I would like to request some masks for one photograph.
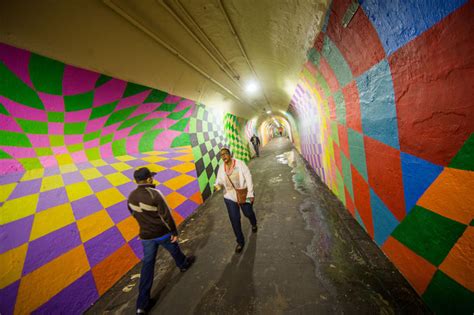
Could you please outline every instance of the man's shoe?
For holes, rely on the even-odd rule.
[[[180,268],[180,271],[183,272],[187,271],[194,263],[196,259],[196,257],[194,256],[188,256],[186,259],[186,263],[184,267]]]
[[[257,225],[253,226],[252,227],[252,232],[255,233],[259,230],[258,229]]]
[[[141,315],[146,314],[146,311],[144,309],[140,309],[140,308],[136,310],[136,314],[143,314]]]
[[[243,249],[243,247],[245,246],[238,244],[235,249],[235,253],[241,253]]]

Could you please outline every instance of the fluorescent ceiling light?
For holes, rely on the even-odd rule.
[[[258,82],[254,81],[250,81],[246,84],[245,88],[245,91],[250,94],[252,94],[258,91],[259,87],[259,86]]]

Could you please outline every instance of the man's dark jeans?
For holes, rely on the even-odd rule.
[[[171,241],[171,234],[169,234],[158,238],[147,240],[142,240],[142,242],[144,253],[144,257],[142,261],[142,266],[140,279],[139,292],[137,303],[137,309],[146,309],[150,300],[150,295],[154,277],[154,271],[157,251],[160,245],[164,247],[171,255],[174,259],[177,267],[180,268],[185,267],[186,261],[186,257],[182,252],[177,242],[173,243]]]
[[[257,144],[253,144],[254,149],[256,153],[256,156],[259,157],[259,145]]]
[[[228,199],[224,198],[225,203],[228,211],[229,217],[236,239],[237,243],[243,246],[245,242],[244,236],[242,232],[241,223],[240,207],[241,207],[244,214],[249,220],[252,226],[256,226],[257,224],[256,218],[255,214],[253,210],[253,206],[251,203],[247,203],[243,204],[239,207],[238,203]]]

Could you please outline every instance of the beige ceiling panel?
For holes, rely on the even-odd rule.
[[[218,108],[224,108],[239,116],[250,118],[263,112],[263,108],[286,109],[309,48],[321,24],[328,1],[294,0],[207,0],[70,0],[64,1],[48,0],[38,1],[16,0],[12,1],[0,1],[0,41],[70,64],[129,81],[153,87]],[[245,84],[255,76],[260,80],[261,91],[250,97],[244,91]],[[233,36],[233,28],[237,36]]]

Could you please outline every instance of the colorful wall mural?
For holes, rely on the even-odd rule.
[[[74,67],[27,51],[0,44],[0,314],[55,313],[80,314],[102,295],[143,257],[137,224],[127,211],[126,198],[135,186],[132,175],[135,168],[146,166],[156,172],[155,181],[173,210],[173,215],[178,224],[188,217],[210,194],[220,158],[217,154],[220,147],[229,145],[237,157],[245,160],[249,159],[248,143],[241,134],[241,127],[246,122],[230,114],[217,112],[193,101],[150,88]]]
[[[474,310],[474,118],[473,86],[474,68],[474,1],[459,0],[447,1],[387,1],[363,0],[348,26],[344,26],[348,9],[359,4],[348,0],[334,0],[323,30],[315,40],[289,109],[297,121],[301,140],[301,152],[325,182],[411,284],[430,308],[437,314],[471,314]]]

